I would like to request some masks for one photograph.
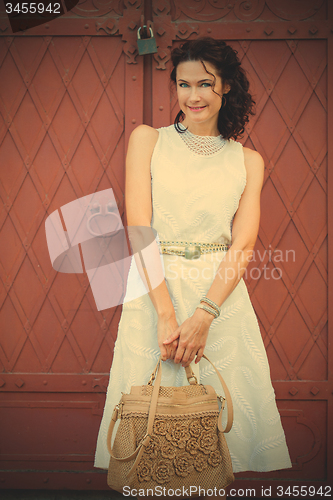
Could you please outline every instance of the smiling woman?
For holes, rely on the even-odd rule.
[[[244,131],[244,127],[253,111],[254,102],[250,93],[248,80],[235,51],[223,41],[216,41],[207,37],[197,40],[192,44],[174,49],[172,55],[173,69],[170,76],[171,80],[177,87],[178,101],[179,99],[178,89],[183,77],[182,73],[185,62],[189,76],[198,78],[200,73],[203,82],[197,80],[195,84],[208,83],[202,87],[212,90],[219,98],[219,111],[217,117],[217,127],[220,134],[226,139],[237,139]],[[178,130],[178,123],[186,117],[186,102],[184,110],[179,100],[181,108],[175,119],[175,123]],[[205,97],[209,96],[213,92],[206,92]],[[197,70],[197,76],[192,73]],[[193,103],[193,108],[199,105]],[[186,85],[192,83],[184,81]],[[195,66],[190,67],[193,62]]]
[[[188,382],[183,368],[195,361],[192,367],[198,380],[219,392],[219,382],[214,371],[203,356],[204,351],[222,373],[231,392],[234,409],[234,425],[226,436],[234,472],[249,471],[262,472],[292,467],[270,377],[268,362],[255,313],[242,277],[251,257],[259,229],[260,199],[265,167],[260,154],[243,146],[235,140],[244,130],[254,103],[248,91],[249,84],[235,51],[223,42],[208,37],[186,42],[172,52],[173,69],[170,77],[176,86],[180,110],[174,124],[157,130],[145,125],[138,126],[130,137],[126,165],[126,207],[129,226],[152,228],[157,234],[165,280],[138,299],[125,301],[119,326],[105,408],[98,440],[95,466],[108,469],[110,458],[106,445],[106,438],[113,408],[132,385],[141,386],[146,383],[160,355],[165,362],[161,386],[181,386]],[[144,279],[142,269],[133,258],[128,282],[139,284]],[[156,461],[165,459],[157,446],[155,459],[145,454],[148,477],[153,479]],[[196,467],[190,448],[177,441],[179,455],[190,464],[189,471]],[[200,451],[200,463],[204,468],[209,451],[204,448]],[[131,291],[129,286],[126,293],[130,296]]]

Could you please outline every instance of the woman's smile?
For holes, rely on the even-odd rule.
[[[206,106],[196,107],[188,106],[188,108],[192,111],[197,112],[202,110],[206,108]]]

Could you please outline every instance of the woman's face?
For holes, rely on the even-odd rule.
[[[221,107],[223,93],[227,93],[230,89],[229,85],[224,85],[220,76],[218,76],[216,68],[208,62],[204,61],[205,66],[212,75],[206,72],[203,64],[199,61],[188,61],[180,63],[177,67],[177,74],[176,78],[177,84],[177,93],[179,105],[186,117],[186,125],[205,123],[208,127],[217,128],[217,124],[218,114]]]

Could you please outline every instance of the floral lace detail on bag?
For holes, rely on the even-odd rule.
[[[166,435],[168,431],[169,427],[169,422],[168,422],[164,420],[155,420],[153,428],[153,432],[158,435]]]
[[[137,472],[137,477],[140,482],[152,480],[160,484],[168,483],[175,474],[181,477],[186,477],[194,470],[199,473],[205,470],[208,466],[217,467],[222,461],[217,433],[216,434],[217,415],[200,416],[190,422],[173,419],[168,419],[156,418],[154,423],[153,432],[150,442],[146,448],[138,467]]]
[[[190,437],[186,444],[186,451],[187,451],[192,454],[196,454],[199,446],[197,439],[193,438],[195,437]]]
[[[222,458],[218,450],[216,450],[211,452],[208,458],[208,463],[215,467],[219,465],[222,461]]]
[[[208,455],[211,451],[215,451],[217,448],[218,439],[216,434],[214,434],[210,431],[203,431],[199,438],[199,450]]]
[[[174,446],[172,446],[172,444],[168,442],[166,442],[162,444],[161,449],[161,454],[163,458],[172,459],[174,459],[176,454],[176,450]]]
[[[175,473],[173,465],[171,461],[162,459],[163,460],[157,460],[154,464],[152,470],[152,478],[157,482],[161,484],[168,482],[174,474]]]
[[[204,416],[206,417],[201,417],[201,424],[206,430],[210,430],[214,428],[216,424],[216,417],[212,416]]]
[[[192,437],[193,436],[194,438],[198,438],[200,435],[202,431],[202,427],[199,420],[195,420],[190,424],[190,428],[189,431]]]
[[[181,422],[177,421],[169,426],[168,432],[166,434],[166,439],[171,442],[174,446],[181,448],[185,448],[187,440],[188,440],[189,436],[188,423],[186,422]]]
[[[151,458],[155,458],[157,457],[161,447],[160,444],[158,437],[153,435],[148,445],[147,445],[145,450],[146,454],[150,455]]]
[[[204,455],[200,453],[196,455],[194,463],[194,467],[198,472],[202,472],[203,470],[207,468],[208,465],[207,460],[207,456]]]
[[[144,457],[138,464],[137,473],[138,480],[141,482],[145,481],[149,481],[151,478],[151,471],[153,463],[152,460],[148,459]]]
[[[190,474],[193,469],[193,462],[194,462],[193,458],[189,453],[185,452],[181,452],[175,458],[173,464],[174,462],[175,471],[178,476],[185,477]]]

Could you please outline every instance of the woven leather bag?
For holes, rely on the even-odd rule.
[[[114,409],[108,432],[107,443],[110,459],[107,481],[110,488],[123,493],[123,487],[156,491],[156,487],[164,488],[170,497],[172,490],[181,490],[185,495],[177,493],[178,498],[192,496],[186,488],[197,486],[206,489],[223,489],[234,481],[231,460],[224,433],[231,429],[233,418],[233,408],[229,391],[220,373],[204,354],[203,357],[212,364],[219,378],[226,398],[218,396],[213,388],[208,385],[198,384],[191,367],[186,367],[186,374],[190,385],[179,387],[160,387],[162,367],[160,358],[146,386],[132,386],[129,394],[123,394],[118,405]],[[222,428],[222,415],[225,399],[227,403],[228,418],[225,429]],[[118,418],[120,421],[113,447],[111,447],[113,429]],[[219,411],[218,399],[223,403]],[[193,492],[193,496],[198,496],[197,492]]]

